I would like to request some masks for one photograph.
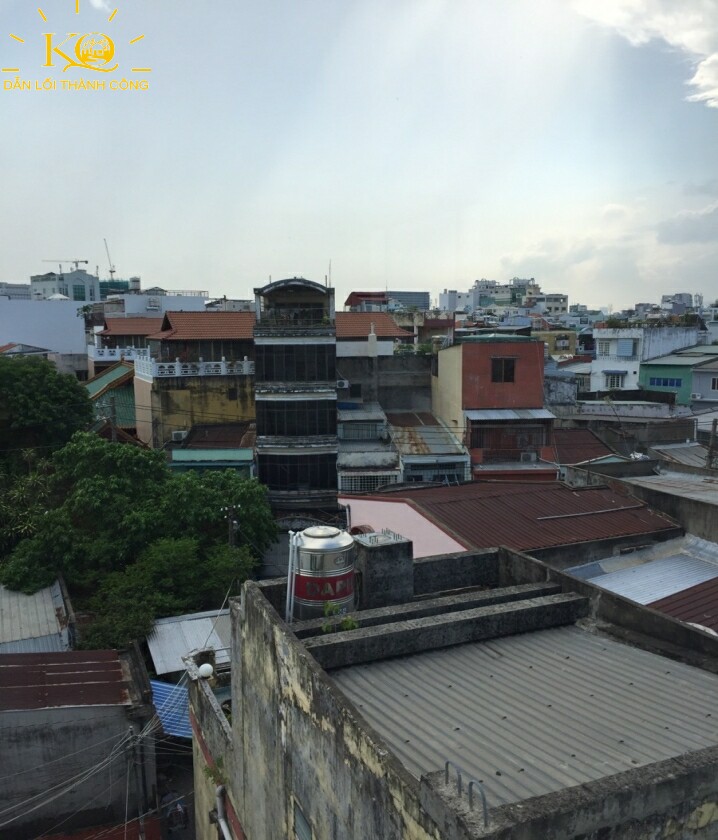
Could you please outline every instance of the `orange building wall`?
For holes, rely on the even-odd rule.
[[[543,383],[544,375],[544,342],[525,341],[521,342],[471,342],[461,345],[463,354],[462,377],[462,408],[466,410],[477,409],[542,408],[544,403]],[[491,360],[496,357],[509,357],[515,359],[515,381],[511,383],[492,383],[491,378]]]

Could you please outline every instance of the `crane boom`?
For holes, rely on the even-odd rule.
[[[80,264],[89,264],[88,260],[74,259],[46,259],[42,262],[49,262],[58,263],[60,270],[61,274],[63,270],[62,267],[62,263],[69,263],[74,264],[76,271]]]
[[[110,279],[112,281],[114,280],[115,268],[112,262],[110,255],[109,249],[106,238],[103,239],[108,259]]]

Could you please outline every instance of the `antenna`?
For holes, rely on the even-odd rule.
[[[75,259],[46,259],[42,262],[49,262],[58,263],[60,272],[61,275],[63,272],[62,263],[67,262],[75,265],[75,270],[78,270],[79,264],[82,263],[87,265],[89,260]]]
[[[115,268],[112,262],[106,238],[103,239],[108,259],[110,279],[111,282],[114,281]]]
[[[329,260],[328,275],[328,286],[330,287],[332,286],[331,273],[331,259]]]

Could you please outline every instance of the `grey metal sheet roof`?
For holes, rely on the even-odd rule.
[[[539,420],[544,419],[555,419],[555,415],[547,409],[542,408],[540,409],[498,409],[468,410],[464,411],[465,417],[470,420],[491,421]]]
[[[666,471],[659,475],[642,477],[629,477],[622,479],[625,483],[648,488],[654,490],[716,505],[718,504],[718,479],[710,475],[689,474]]]
[[[642,604],[647,604],[676,593],[695,585],[718,577],[718,566],[684,554],[678,554],[594,577],[590,578],[591,582],[600,587]]]
[[[692,442],[688,443],[661,445],[654,445],[650,447],[651,452],[656,454],[661,458],[685,465],[705,468],[708,451],[707,447],[699,443]]]
[[[335,671],[331,676],[414,775],[442,769],[447,758],[455,762],[467,775],[484,783],[490,807],[541,795],[718,744],[718,677],[714,675],[570,626],[459,646]]]
[[[356,409],[347,409],[341,408],[337,410],[337,418],[339,422],[361,421],[365,422],[370,421],[387,422],[386,414],[379,403],[368,403],[357,407]]]
[[[40,590],[32,595],[16,592],[0,586],[0,653],[43,653],[70,650],[66,610],[59,583],[55,582],[52,586]]]
[[[160,619],[156,621],[152,633],[146,638],[156,673],[160,675],[184,670],[185,666],[182,660],[190,651],[207,647],[215,648],[216,654],[216,663],[220,665],[230,662],[231,628],[229,610],[221,610],[218,615],[217,611],[212,611]],[[212,630],[216,618],[216,624]]]

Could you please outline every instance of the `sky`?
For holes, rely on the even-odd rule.
[[[19,282],[56,267],[42,260],[86,259],[108,277],[105,237],[119,277],[141,276],[143,284],[245,298],[271,278],[302,276],[322,282],[330,271],[339,307],[352,289],[430,290],[467,289],[477,278],[535,277],[545,291],[567,293],[570,301],[617,310],[680,290],[718,298],[718,2],[711,0],[215,0],[76,0],[28,0],[0,0],[0,281]],[[68,66],[57,52],[46,66],[46,33],[64,54],[87,33],[105,33],[116,46],[109,73]],[[106,90],[62,89],[62,81],[104,80]],[[109,90],[124,79],[147,84],[147,90]],[[17,79],[31,81],[32,90],[11,89]],[[56,90],[33,89],[44,81],[55,83]]]

